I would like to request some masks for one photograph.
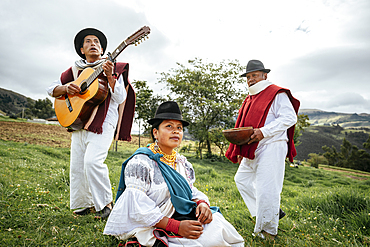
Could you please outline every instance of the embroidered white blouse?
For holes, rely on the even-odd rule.
[[[142,154],[137,154],[127,164],[125,170],[125,180],[126,188],[117,201],[113,209],[105,227],[104,234],[113,235],[121,235],[129,232],[136,228],[142,228],[154,226],[165,216],[170,217],[174,212],[174,208],[170,200],[170,193],[157,163],[146,155]],[[176,159],[178,172],[185,177],[191,187],[193,199],[201,199],[209,202],[208,197],[193,186],[195,179],[194,170],[191,163],[183,156],[178,154]]]

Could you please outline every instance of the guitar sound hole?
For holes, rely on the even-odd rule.
[[[80,93],[81,94],[87,93],[86,92],[88,88],[86,81],[83,81],[80,85],[81,90]]]

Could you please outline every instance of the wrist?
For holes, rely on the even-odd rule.
[[[203,203],[207,204],[208,208],[209,207],[211,206],[204,200],[198,200],[196,203],[198,207],[199,205],[199,204]]]
[[[108,83],[112,84],[115,83],[116,79],[114,76],[108,76],[110,77],[107,76]]]
[[[181,222],[177,220],[170,218],[169,217],[165,230],[171,232],[172,232],[176,234],[178,234],[180,225]]]

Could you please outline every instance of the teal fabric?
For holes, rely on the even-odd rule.
[[[160,159],[163,155],[161,154],[155,154],[148,148],[143,147],[136,150],[134,154],[125,161],[123,162],[122,167],[120,180],[117,193],[116,202],[126,188],[124,178],[124,171],[127,164],[129,160],[133,157],[138,154],[144,154],[157,163],[161,171],[169,190],[171,197],[171,201],[177,212],[184,215],[189,214],[192,210],[192,209],[197,207],[196,203],[192,201],[192,192],[190,187],[188,183],[184,177],[176,171],[169,166],[162,162]],[[219,207],[211,207],[211,213],[220,212]]]

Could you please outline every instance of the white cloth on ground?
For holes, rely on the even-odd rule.
[[[146,155],[140,154],[133,157],[128,163],[125,170],[125,179],[126,189],[117,201],[108,219],[104,230],[104,234],[109,235],[115,235],[120,239],[125,240],[134,235],[143,246],[152,246],[155,241],[152,231],[157,223],[165,216],[171,217],[175,210],[170,199],[170,194],[166,183],[157,164]],[[191,246],[231,246],[231,244],[238,244],[243,247],[244,242],[243,238],[239,235],[233,226],[225,220],[221,214],[216,213],[212,222],[206,225],[203,236],[212,236],[213,239],[202,240],[202,237],[198,238],[206,245],[196,245],[200,243],[193,240],[182,238],[178,241],[185,241]],[[176,160],[177,164],[177,170],[188,182],[192,190],[193,199],[200,199],[205,200],[209,203],[208,197],[193,186],[195,179],[195,174],[192,166],[183,155],[178,155]],[[178,246],[179,242],[170,238],[170,246]],[[218,245],[223,242],[225,245]],[[212,245],[213,242],[218,244]]]
[[[216,247],[227,246],[240,247],[244,246],[244,240],[235,229],[223,216],[223,215],[217,212],[213,214],[213,219],[211,223],[204,225],[203,223],[203,233],[198,239],[176,238],[169,238],[169,247],[181,247],[185,246],[200,247],[204,247],[209,246]]]

